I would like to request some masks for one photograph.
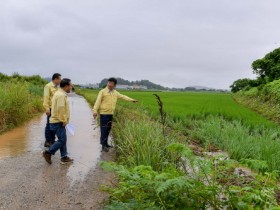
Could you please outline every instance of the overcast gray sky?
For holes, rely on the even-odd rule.
[[[0,0],[0,72],[8,74],[15,72],[26,75],[39,74],[46,78],[56,72],[62,73],[64,77],[71,78],[74,83],[94,83],[111,76],[121,77],[130,80],[146,79],[159,84],[170,87],[183,87],[195,85],[201,85],[216,88],[227,88],[234,80],[245,77],[254,78],[251,68],[251,62],[280,46],[280,15],[279,11],[280,1],[276,0],[169,0],[44,0]]]

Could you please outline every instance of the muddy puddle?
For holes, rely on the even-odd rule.
[[[12,157],[36,150],[41,150],[42,148],[44,136],[42,132],[43,132],[43,128],[45,124],[46,120],[44,114],[33,119],[29,122],[22,126],[14,129],[2,135],[0,135],[0,160],[6,157]]]
[[[76,181],[81,180],[87,175],[89,171],[95,167],[100,157],[99,130],[97,127],[96,123],[93,119],[91,109],[85,99],[75,94],[70,94],[68,98],[71,112],[71,118],[70,123],[75,126],[75,135],[71,136],[67,131],[68,140],[67,141],[69,156],[74,159],[74,163],[66,167],[62,166],[52,166],[59,164],[60,152],[58,151],[52,159],[56,160],[52,165],[45,164],[45,170],[46,174],[51,171],[53,167],[61,167],[67,176],[70,183],[74,183]],[[5,161],[5,159],[17,156],[22,156],[28,153],[32,153],[36,154],[35,158],[42,158],[37,156],[44,149],[43,145],[44,141],[44,132],[46,120],[45,114],[44,114],[31,120],[31,121],[20,127],[12,130],[0,136],[0,161]],[[43,157],[41,161],[44,161]]]

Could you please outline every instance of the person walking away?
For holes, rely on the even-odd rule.
[[[47,118],[47,121],[45,129],[45,141],[44,145],[45,147],[49,147],[54,143],[55,139],[55,135],[50,129],[50,125],[49,121],[51,116],[51,101],[53,96],[58,89],[59,86],[61,81],[61,74],[57,73],[54,73],[52,77],[52,81],[45,85],[44,90],[44,95],[43,106],[44,106]]]
[[[120,99],[133,102],[133,103],[137,103],[138,101],[127,96],[121,94],[117,91],[115,89],[117,84],[117,80],[114,78],[109,78],[108,80],[107,87],[101,90],[98,95],[95,103],[93,109],[93,116],[95,120],[98,114],[100,114],[100,124],[101,132],[100,143],[102,146],[102,151],[108,152],[110,147],[113,147],[108,144],[108,136],[109,136],[112,125],[113,115],[116,107],[117,99]]]
[[[68,155],[67,150],[67,144],[66,146],[67,140],[66,130],[65,126],[69,123],[70,113],[69,106],[66,93],[70,93],[72,87],[71,80],[66,78],[61,81],[60,86],[60,87],[54,95],[52,101],[52,111],[50,119],[50,129],[54,132],[58,139],[54,144],[50,146],[48,150],[43,151],[43,156],[48,163],[50,164],[52,163],[51,156],[55,154],[57,150],[60,150],[61,156],[61,164],[70,163],[74,160],[70,158],[66,155]]]

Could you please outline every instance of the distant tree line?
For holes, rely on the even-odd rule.
[[[176,88],[170,88],[162,86],[158,84],[156,84],[148,80],[143,80],[129,81],[122,78],[116,78],[118,82],[118,84],[132,86],[136,85],[137,86],[145,86],[150,90],[175,91],[215,91],[226,92],[226,90],[214,89],[208,89],[210,88],[202,89],[198,89],[194,87]],[[103,79],[99,84],[99,88],[104,88],[107,84],[107,79]]]
[[[280,48],[278,48],[267,54],[262,58],[254,61],[251,66],[253,70],[253,73],[257,75],[257,77],[255,80],[246,78],[236,80],[233,83],[230,87],[232,92],[237,92],[241,90],[244,90],[249,89],[253,87],[259,87],[260,89],[267,83],[276,80],[280,79]]]
[[[134,85],[141,86],[139,85],[145,86],[149,89],[164,90],[168,90],[168,88],[162,86],[149,81],[150,80],[142,80],[130,81],[120,78],[116,78],[118,82],[118,84],[125,85],[133,86]],[[102,88],[107,85],[107,80],[109,79],[104,79],[100,82],[99,87]]]

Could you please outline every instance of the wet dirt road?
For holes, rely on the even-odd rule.
[[[74,163],[69,165],[61,165],[59,151],[52,157],[53,165],[48,165],[42,157],[41,152],[44,148],[44,129],[46,121],[45,115],[40,116],[23,126],[0,136],[0,209],[102,209],[102,203],[108,197],[104,192],[100,191],[100,185],[108,184],[112,178],[112,174],[102,171],[97,163],[101,160],[112,160],[114,155],[112,151],[105,154],[101,154],[99,140],[99,130],[92,118],[92,113],[90,108],[86,101],[81,97],[72,93],[68,98],[70,103],[71,117],[70,123],[75,126],[75,135],[73,136],[67,133],[68,138],[67,143],[69,156],[74,159]]]

